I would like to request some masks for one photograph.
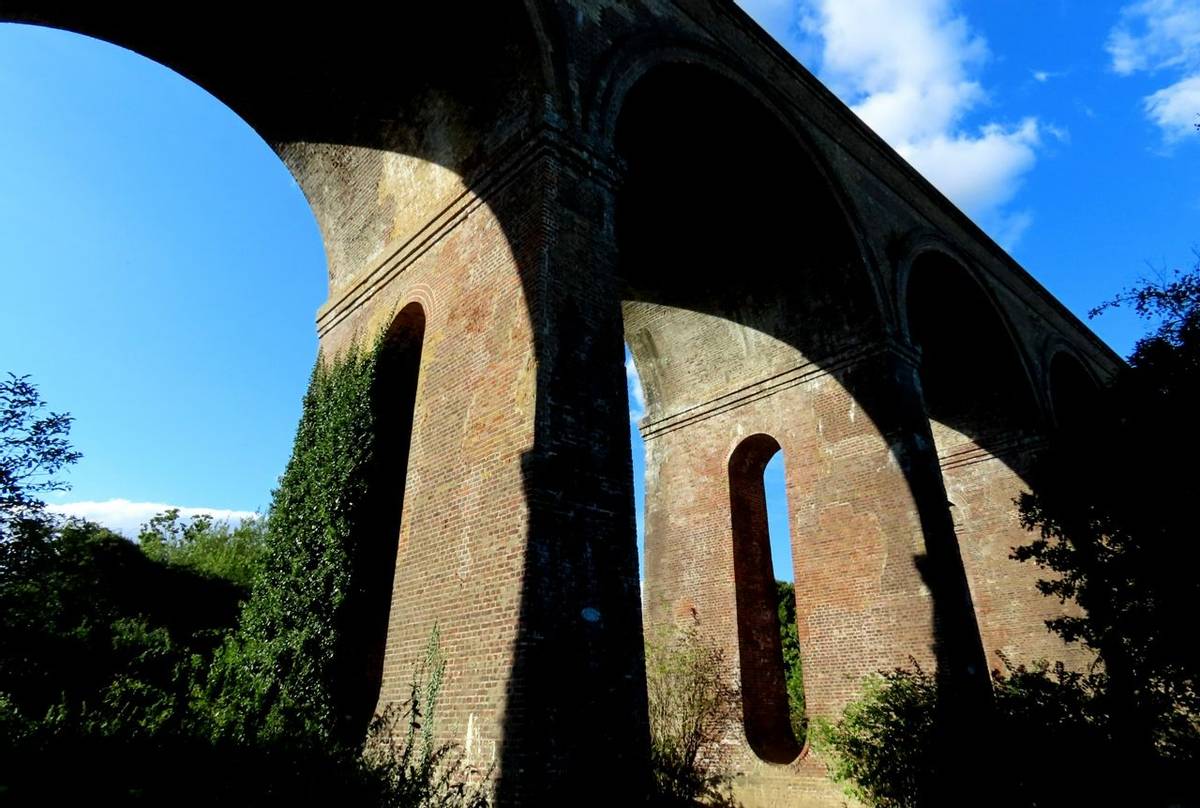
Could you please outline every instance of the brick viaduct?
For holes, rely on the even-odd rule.
[[[281,12],[271,17],[205,3],[124,11],[104,4],[0,2],[0,19],[55,25],[125,45],[182,73],[221,98],[273,146],[307,196],[325,241],[330,293],[316,320],[323,352],[330,356],[389,326],[411,350],[395,370],[416,404],[397,415],[409,446],[385,657],[368,699],[399,699],[436,619],[450,660],[441,728],[483,763],[494,758],[500,804],[628,803],[647,762],[642,625],[689,619],[726,650],[744,689],[744,720],[727,733],[750,800],[818,788],[818,765],[801,753],[785,722],[762,491],[762,466],[783,450],[809,714],[831,715],[852,696],[862,675],[915,658],[948,675],[981,682],[1000,650],[1019,660],[1065,653],[1041,623],[1050,607],[1033,588],[1036,572],[1006,558],[1023,537],[1011,505],[1039,445],[1120,363],[1107,347],[728,0],[499,0]],[[645,596],[639,596],[623,344],[630,347],[647,395]]]

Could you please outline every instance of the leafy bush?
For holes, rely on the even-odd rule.
[[[796,741],[802,748],[806,741],[808,724],[803,686],[803,670],[801,654],[796,624],[796,606],[794,584],[783,581],[776,581],[779,620],[786,687],[788,697],[790,721]]]
[[[732,776],[718,746],[725,728],[737,715],[740,693],[728,680],[727,665],[722,651],[705,643],[693,623],[685,628],[661,631],[648,638],[645,647],[651,743],[651,758],[656,804],[668,806],[711,805],[735,805],[731,793]]]
[[[907,808],[927,804],[932,780],[937,774],[935,762],[932,758],[935,705],[937,692],[935,678],[914,662],[911,670],[899,668],[870,677],[864,683],[861,697],[846,707],[841,718],[833,723],[817,719],[811,729],[813,741],[819,753],[827,759],[831,778],[844,785],[848,795],[877,808]]]
[[[1052,666],[1043,661],[1030,667],[1014,666],[1005,659],[1005,671],[993,671],[994,712],[988,725],[977,727],[977,767],[971,772],[972,782],[962,772],[950,770],[937,757],[938,679],[916,665],[879,674],[866,681],[862,696],[847,707],[837,722],[816,721],[813,739],[820,755],[828,761],[830,773],[854,798],[876,808],[908,808],[944,802],[947,781],[963,791],[962,798],[1013,806],[1111,804],[1117,796],[1145,804],[1155,804],[1155,784],[1150,772],[1128,772],[1121,742],[1105,711],[1103,674],[1070,671],[1060,663]],[[977,793],[983,782],[987,796]]]
[[[488,773],[471,768],[451,744],[434,745],[434,714],[445,666],[433,637],[425,666],[415,674],[409,701],[370,723],[356,724],[354,694],[362,701],[364,589],[379,583],[362,572],[377,560],[363,552],[363,544],[382,536],[380,514],[393,493],[376,460],[390,453],[374,433],[375,413],[390,404],[377,383],[378,350],[315,370],[293,456],[274,500],[264,542],[259,523],[244,531],[199,520],[185,525],[169,511],[146,526],[140,547],[92,523],[53,523],[26,486],[30,469],[51,470],[72,452],[52,439],[65,434],[66,416],[41,423],[47,462],[21,460],[29,443],[15,434],[10,491],[14,509],[6,513],[0,556],[0,798],[8,805],[81,801],[278,806],[323,802],[403,808],[486,807]],[[15,418],[0,424],[24,429],[32,421]],[[250,599],[242,583],[253,578]]]
[[[152,561],[128,540],[94,524],[74,520],[57,527],[47,523],[26,522],[8,542],[0,543],[0,612],[3,616],[5,642],[0,645],[0,690],[19,714],[38,721],[51,714],[60,731],[96,732],[107,735],[154,735],[164,731],[182,732],[190,723],[190,705],[197,680],[203,681],[204,661],[234,623],[242,591],[230,582]]]
[[[369,467],[372,456],[371,382],[375,365],[373,353],[353,353],[338,363],[316,365],[306,396],[292,454],[273,500],[262,564],[237,628],[215,658],[211,688],[216,735],[237,741],[315,744],[352,740],[343,723],[344,711],[337,705],[339,640],[347,616],[344,609],[353,581],[353,544],[360,536],[359,517],[369,492]]]
[[[371,350],[352,352],[335,362],[317,362],[306,396],[292,454],[272,502],[259,569],[236,630],[216,656],[211,679],[215,736],[245,741],[354,745],[364,736],[371,716],[379,683],[372,684],[369,661],[385,631],[391,579],[381,580],[381,570],[391,571],[399,525],[396,493],[403,485],[404,464],[395,462],[398,455],[407,452],[407,434],[395,428],[397,398],[406,394],[396,389],[396,344],[380,338]]]
[[[257,572],[264,551],[268,521],[261,517],[243,520],[235,526],[225,521],[214,521],[210,516],[202,515],[189,519],[181,517],[177,508],[171,508],[155,516],[141,528],[138,541],[144,553],[151,559],[190,568],[200,573],[230,581],[248,591]]]

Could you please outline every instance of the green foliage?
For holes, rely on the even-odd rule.
[[[41,512],[30,486],[15,486],[0,558],[0,796],[7,805],[86,801],[153,804],[297,805],[312,802],[421,808],[486,807],[488,772],[478,772],[452,744],[435,745],[434,718],[445,667],[435,634],[407,702],[373,721],[368,745],[366,719],[357,733],[345,710],[363,648],[353,625],[362,616],[360,543],[378,535],[379,502],[389,493],[375,463],[379,445],[372,435],[374,412],[388,404],[373,386],[377,352],[315,371],[293,455],[267,522],[234,528],[199,519],[185,524],[172,511],[155,518],[144,529],[139,546],[94,524],[27,517]],[[53,457],[68,463],[73,456],[64,443]],[[246,601],[245,582],[252,577],[253,596]],[[59,435],[51,422],[40,434]],[[19,484],[32,478],[10,475]]]
[[[201,576],[148,559],[131,542],[96,525],[75,520],[59,527],[27,521],[0,549],[0,612],[4,617],[5,642],[0,647],[0,690],[17,713],[36,720],[51,714],[61,732],[140,735],[183,730],[187,726],[192,685],[202,662],[235,620],[240,590],[230,582]]]
[[[811,729],[813,742],[819,754],[827,759],[831,776],[844,785],[848,795],[877,808],[909,808],[927,804],[936,769],[931,756],[937,688],[935,678],[914,663],[911,670],[900,668],[873,676],[864,681],[861,697],[847,706],[838,722],[817,720]]]
[[[732,776],[721,756],[718,744],[725,726],[737,717],[740,694],[728,679],[727,663],[721,650],[706,643],[693,623],[685,628],[660,631],[646,639],[645,650],[651,742],[651,761],[654,780],[656,804],[665,806],[714,805],[735,805],[731,793]]]
[[[1022,523],[1038,537],[1012,554],[1053,573],[1038,584],[1043,594],[1079,604],[1083,611],[1048,622],[1049,627],[1068,641],[1080,641],[1099,655],[1102,673],[1098,703],[1122,741],[1129,759],[1163,783],[1200,761],[1200,649],[1187,616],[1200,600],[1200,544],[1196,540],[1193,475],[1173,471],[1181,458],[1194,458],[1200,450],[1200,433],[1195,420],[1200,408],[1200,268],[1138,285],[1096,310],[1127,304],[1156,325],[1152,333],[1138,342],[1129,365],[1093,402],[1087,420],[1066,423],[1036,472],[1034,491],[1019,498]]]
[[[199,573],[230,581],[249,591],[263,554],[267,531],[267,520],[262,517],[244,520],[235,526],[227,522],[214,521],[210,516],[202,515],[189,520],[180,516],[178,509],[172,508],[155,516],[141,528],[138,541],[144,553],[152,559],[189,568]]]
[[[45,405],[36,388],[26,377],[8,373],[8,379],[0,382],[0,541],[7,539],[16,521],[41,518],[44,504],[36,495],[43,492],[66,490],[69,486],[54,476],[64,467],[78,460],[82,455],[71,448],[68,437],[72,418],[69,414],[49,412],[43,415]]]
[[[995,707],[990,726],[980,728],[977,765],[972,772],[978,781],[962,782],[961,772],[944,770],[937,759],[939,680],[915,664],[868,678],[860,698],[850,704],[836,722],[816,721],[812,738],[819,754],[828,761],[831,776],[843,785],[847,794],[873,808],[912,808],[939,803],[946,793],[946,781],[955,784],[952,793],[976,795],[966,801],[1011,806],[1114,804],[1113,799],[1133,781],[1135,795],[1145,798],[1150,791],[1142,778],[1125,770],[1116,782],[1096,772],[1117,771],[1123,759],[1121,742],[1112,733],[1101,708],[1101,688],[1097,677],[1041,662],[1030,668],[1005,663],[1006,670],[993,672]]]
[[[806,740],[808,724],[803,686],[803,669],[796,623],[796,606],[794,585],[784,581],[776,581],[780,632],[790,719],[794,735],[798,743],[803,746]]]
[[[440,651],[438,631],[435,627],[428,644],[424,661],[413,676],[408,700],[401,705],[391,705],[372,720],[364,753],[365,764],[382,787],[381,805],[420,808],[485,808],[491,803],[486,783],[490,771],[481,771],[469,764],[461,750],[451,743],[436,744],[434,732],[436,709],[445,671],[445,660]]]
[[[352,683],[338,665],[357,615],[352,613],[356,552],[369,528],[373,475],[375,468],[372,390],[378,352],[351,354],[335,364],[317,363],[306,396],[290,462],[274,495],[261,567],[241,616],[237,631],[219,652],[213,671],[214,714],[217,734],[240,741],[306,743],[348,742],[364,728],[347,726],[346,711],[338,700]]]

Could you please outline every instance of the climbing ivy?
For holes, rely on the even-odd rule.
[[[215,657],[209,684],[215,735],[237,742],[323,744],[334,741],[348,744],[361,738],[364,727],[354,724],[354,697],[362,698],[361,667],[346,661],[362,659],[363,546],[376,537],[384,483],[377,434],[379,399],[376,382],[385,343],[378,339],[371,350],[352,352],[335,362],[319,360],[312,374],[290,460],[273,497],[263,559],[236,629]]]

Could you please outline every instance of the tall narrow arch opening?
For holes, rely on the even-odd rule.
[[[372,390],[372,405],[376,427],[375,468],[378,495],[374,508],[375,514],[369,540],[361,550],[359,591],[363,598],[361,640],[365,665],[365,681],[354,722],[364,732],[381,699],[391,605],[410,456],[426,318],[422,307],[416,302],[407,305],[397,314],[380,344]]]
[[[729,459],[729,486],[743,720],[747,743],[760,759],[773,763],[789,763],[799,755],[801,748],[792,722],[782,648],[776,579],[773,564],[764,475],[769,463],[781,450],[779,443],[770,435],[758,434],[742,440]]]
[[[803,683],[803,661],[797,622],[799,616],[796,591],[796,580],[786,467],[784,452],[779,450],[767,463],[763,476],[771,557],[776,586],[777,610],[790,721],[798,746],[806,746],[808,721]]]

